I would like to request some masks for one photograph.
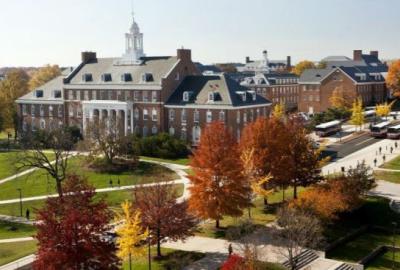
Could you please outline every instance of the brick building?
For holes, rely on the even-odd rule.
[[[81,63],[67,75],[58,77],[17,100],[19,114],[20,128],[23,132],[34,131],[38,129],[49,129],[64,126],[78,126],[84,134],[88,122],[95,117],[118,119],[126,134],[135,133],[144,136],[161,132],[169,132],[196,144],[198,137],[191,134],[195,131],[199,135],[199,129],[210,119],[223,119],[228,124],[232,130],[237,130],[239,125],[230,120],[237,111],[254,115],[250,119],[254,119],[256,113],[261,107],[266,109],[269,105],[268,101],[258,96],[250,90],[230,80],[225,79],[225,75],[216,76],[201,92],[197,86],[211,78],[202,76],[191,59],[191,51],[186,49],[178,49],[176,56],[146,57],[143,50],[143,35],[140,31],[137,23],[133,20],[129,33],[125,34],[126,42],[126,50],[122,57],[112,58],[98,58],[95,52],[86,52],[82,53]],[[193,104],[194,110],[198,109],[199,119],[196,123],[197,128],[193,129],[191,118],[193,114],[189,105],[187,112],[188,118],[186,122],[175,122],[171,125],[170,117],[172,109],[176,107],[176,94],[182,99],[186,95],[181,93],[182,89],[190,93],[190,101],[199,94],[204,95],[207,87],[211,87],[216,99],[205,104]],[[176,113],[179,119],[183,119],[183,112],[177,109],[180,105],[176,109]],[[245,95],[244,102],[237,102],[237,95]],[[195,102],[203,101],[200,97]],[[185,125],[187,132],[185,136],[184,132]],[[172,132],[171,126],[177,131]],[[248,94],[253,97],[247,99]],[[225,113],[223,118],[221,110]]]

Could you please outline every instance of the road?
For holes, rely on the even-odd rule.
[[[382,139],[375,138],[371,137],[368,133],[365,134],[360,136],[349,141],[347,141],[343,143],[338,142],[327,146],[323,153],[324,156],[331,156],[333,160],[343,158],[351,154],[360,150],[376,143],[382,140]]]

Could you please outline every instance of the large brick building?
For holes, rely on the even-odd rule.
[[[186,49],[177,49],[177,56],[153,57],[146,57],[143,50],[143,36],[134,20],[130,31],[126,35],[126,50],[122,57],[112,58],[98,58],[95,52],[82,52],[82,62],[66,76],[58,77],[17,100],[21,132],[28,132],[40,129],[50,129],[63,126],[78,126],[84,134],[88,123],[95,117],[118,119],[126,134],[135,133],[145,136],[162,132],[169,132],[196,145],[202,127],[211,120],[223,120],[235,134],[240,135],[240,130],[246,122],[254,120],[257,115],[266,115],[270,105],[268,101],[249,89],[229,79],[225,75],[211,76],[202,76],[191,59],[191,51]]]

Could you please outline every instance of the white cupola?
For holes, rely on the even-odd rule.
[[[145,56],[143,49],[143,33],[141,33],[138,25],[135,21],[134,17],[132,12],[132,24],[128,33],[125,34],[125,52],[122,57],[122,58],[119,62],[119,64],[131,65],[138,65],[142,63],[141,57]]]

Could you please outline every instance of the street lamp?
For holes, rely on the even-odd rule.
[[[19,193],[19,197],[20,201],[19,199],[20,203],[20,216],[22,217],[23,216],[22,213],[22,189],[21,188],[17,188],[17,190]]]
[[[395,268],[395,240],[396,230],[397,224],[396,222],[392,222],[393,228],[393,237],[392,250],[393,254],[392,261],[392,269],[394,270]]]

